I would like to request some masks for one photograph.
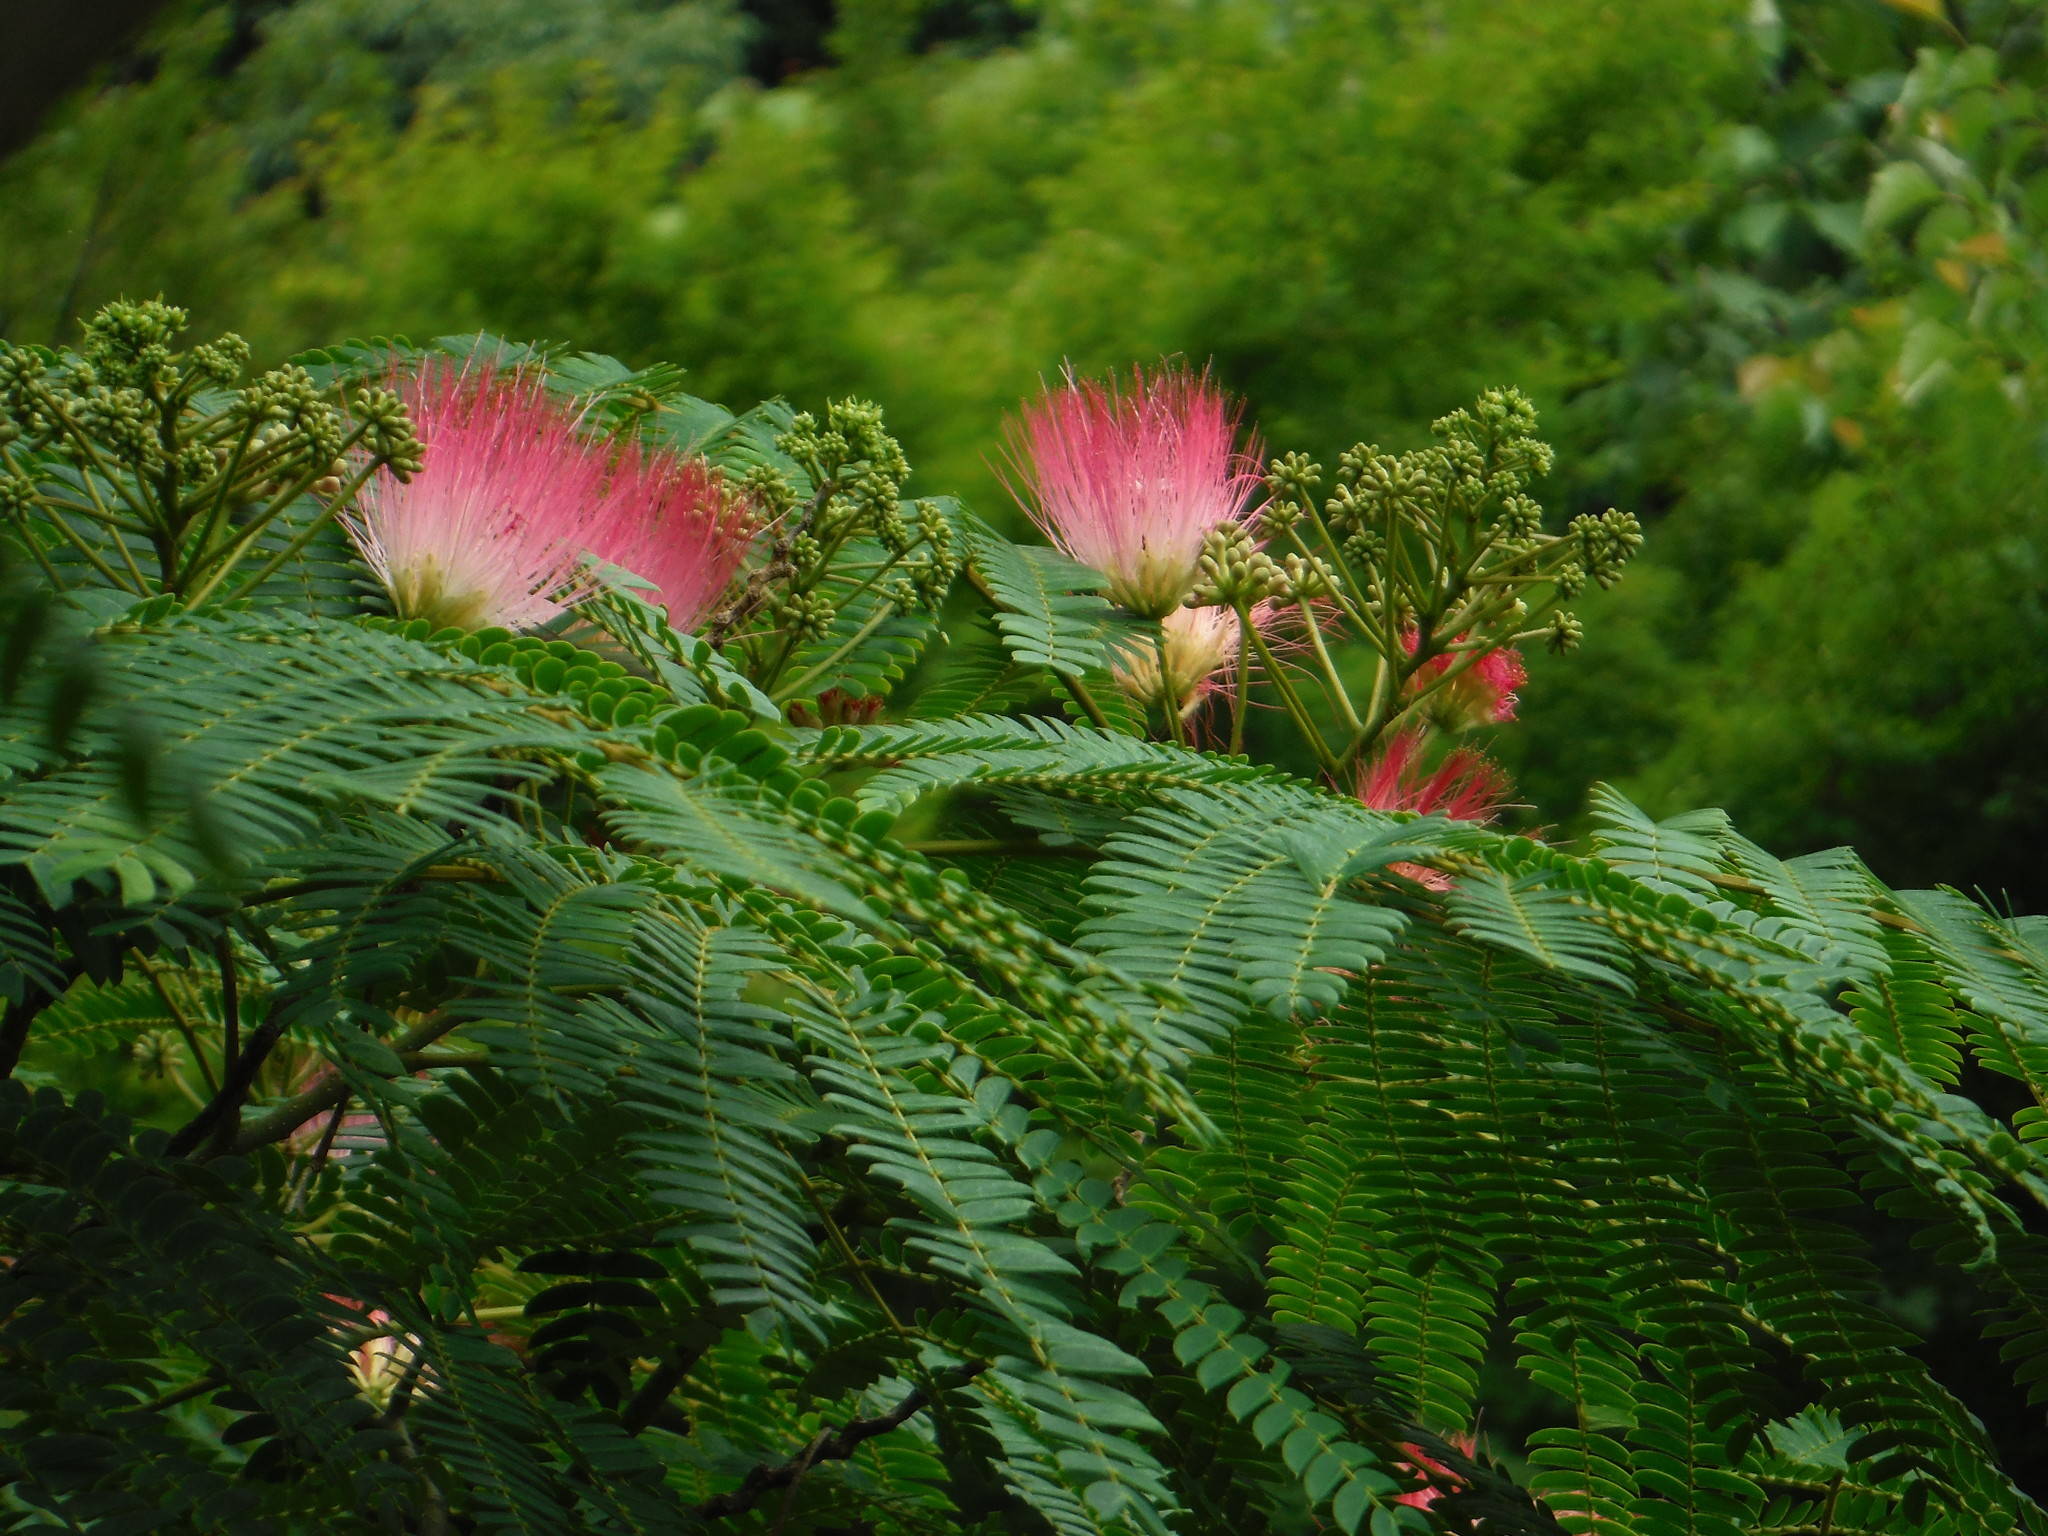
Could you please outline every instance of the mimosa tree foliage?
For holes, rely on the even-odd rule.
[[[2016,1382],[2048,1374],[2047,1165],[2034,1142],[2048,1085],[2048,930],[1946,892],[1890,892],[1845,850],[1780,861],[1707,811],[1658,824],[1609,792],[1589,852],[1360,801],[1347,774],[1460,725],[1487,660],[1520,638],[1577,638],[1559,598],[1617,576],[1638,535],[1617,513],[1547,533],[1527,489],[1548,463],[1518,396],[1490,394],[1419,451],[1276,460],[1255,514],[1210,539],[1197,594],[1243,637],[1229,683],[1183,706],[1160,623],[1110,606],[1105,575],[1002,536],[952,500],[900,500],[906,471],[872,408],[730,413],[599,358],[465,340],[437,350],[546,376],[588,436],[703,456],[768,517],[749,566],[699,639],[610,581],[537,634],[393,616],[338,519],[369,475],[434,475],[391,384],[411,349],[348,346],[244,385],[232,347],[173,352],[174,311],[127,305],[97,321],[83,359],[18,349],[0,359],[6,593],[0,596],[0,1524],[11,1530],[308,1532],[1254,1532],[1969,1533],[2044,1529],[1970,1410],[1883,1299],[1864,1233],[1887,1221],[1984,1294]],[[1207,749],[1266,701],[1301,728],[1321,781]],[[2009,1079],[2031,1105],[2007,1122],[1954,1091],[1967,1063]],[[1522,1443],[1488,1439],[1483,1411],[1502,1392],[1544,1405]]]

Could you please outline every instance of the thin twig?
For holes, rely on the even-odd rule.
[[[1160,700],[1169,735],[1174,745],[1183,747],[1187,745],[1185,726],[1179,708],[1179,700],[1174,696],[1171,676],[1168,669],[1166,640],[1162,624],[1154,628],[1153,637],[1156,662],[1158,667]]]
[[[883,601],[868,619],[845,641],[825,657],[793,680],[778,687],[772,696],[780,702],[796,698],[810,685],[828,676],[833,668],[850,655],[885,623],[898,615],[894,602]]]
[[[1081,679],[1063,671],[1056,673],[1075,701],[1079,704],[1094,725],[1105,730],[1113,729],[1105,713]]]
[[[934,839],[905,845],[911,851],[928,857],[988,855],[1040,857],[1093,858],[1093,851],[1078,844],[1052,844],[1029,838],[991,838]]]
[[[156,1412],[177,1405],[218,1389],[225,1384],[223,1377],[208,1374],[150,1400],[134,1404],[120,1411],[130,1413]]]
[[[853,1420],[841,1427],[823,1429],[798,1455],[776,1466],[757,1466],[749,1471],[738,1488],[696,1505],[690,1512],[700,1519],[715,1519],[743,1513],[773,1489],[791,1487],[814,1466],[821,1462],[850,1459],[866,1441],[897,1428],[931,1404],[932,1399],[924,1387],[916,1387],[886,1413],[873,1418]],[[936,1382],[942,1390],[966,1385],[989,1368],[988,1362],[975,1362],[941,1372]]]
[[[306,1166],[296,1181],[286,1205],[286,1214],[297,1214],[329,1156],[346,1113],[348,1096],[345,1092],[340,1101],[334,1106],[320,1140]]]
[[[215,952],[222,989],[222,1015],[224,1035],[223,1060],[234,1058],[240,1051],[240,1013],[238,975],[227,930],[223,929],[215,938]]]
[[[183,1156],[192,1152],[211,1134],[213,1150],[225,1151],[233,1136],[241,1104],[262,1065],[284,1032],[283,1020],[272,1017],[252,1032],[247,1048],[234,1058],[221,1087],[205,1107],[173,1136],[165,1149],[170,1156]]]
[[[286,1137],[306,1121],[337,1106],[351,1092],[345,1080],[336,1075],[291,1098],[272,1105],[236,1131],[232,1150],[242,1153]],[[424,1023],[391,1043],[407,1072],[481,1064],[488,1059],[486,1053],[432,1052],[419,1048],[455,1028],[462,1020],[436,1014],[431,1023]]]
[[[637,1435],[650,1426],[697,1360],[699,1354],[678,1349],[667,1354],[639,1387],[620,1414],[621,1425],[629,1435]]]

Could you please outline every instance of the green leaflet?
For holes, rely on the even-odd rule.
[[[973,579],[996,606],[995,620],[1006,647],[1017,662],[1078,679],[1103,670],[1108,664],[1104,630],[1113,610],[1097,593],[1107,583],[1103,576],[1042,547],[1012,545],[976,517],[962,513],[960,526]]]

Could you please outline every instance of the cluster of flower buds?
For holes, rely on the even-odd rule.
[[[0,349],[0,506],[39,552],[70,546],[67,557],[134,591],[172,591],[195,600],[211,592],[251,549],[262,526],[309,497],[308,523],[335,514],[369,475],[381,469],[404,478],[419,470],[422,451],[402,404],[384,392],[317,383],[304,369],[289,365],[240,383],[250,352],[232,334],[181,352],[173,344],[189,319],[183,310],[155,300],[111,303],[86,322],[78,351],[66,354],[17,347]],[[156,562],[154,579],[143,575],[142,560]]]
[[[853,539],[872,539],[880,545],[893,571],[886,593],[899,609],[922,607],[936,611],[960,569],[951,526],[935,501],[903,502],[902,488],[911,470],[896,439],[885,430],[881,409],[868,401],[849,399],[828,403],[822,426],[811,413],[798,413],[777,440],[777,448],[801,466],[815,490],[789,537],[787,555],[793,572],[792,593],[816,597],[828,561]],[[810,622],[828,627],[834,616],[813,603]],[[784,482],[776,497],[788,509],[797,499]]]
[[[1603,589],[1611,588],[1621,577],[1624,568],[1644,541],[1640,522],[1634,515],[1611,509],[1597,516],[1582,514],[1571,521],[1570,532],[1578,541],[1578,561],[1563,568],[1555,581],[1561,596],[1571,596],[1582,587],[1587,576]]]
[[[1436,681],[1457,693],[1474,693],[1479,677],[1450,652],[1510,656],[1515,642],[1542,638],[1554,650],[1570,649],[1583,635],[1580,619],[1556,609],[1592,583],[1610,587],[1641,544],[1640,524],[1620,511],[1576,518],[1563,534],[1545,534],[1543,509],[1528,489],[1553,467],[1553,450],[1535,437],[1535,409],[1517,390],[1493,390],[1433,423],[1433,443],[1407,453],[1391,453],[1363,443],[1341,454],[1329,495],[1321,496],[1322,467],[1294,454],[1272,460],[1266,480],[1270,501],[1260,519],[1276,553],[1286,544],[1304,559],[1329,556],[1333,607],[1351,633],[1377,647],[1396,684],[1377,695],[1407,709]],[[1451,713],[1476,720],[1484,713],[1475,697]],[[1393,722],[1384,710],[1363,724],[1369,736]],[[1413,639],[1418,629],[1430,639],[1419,648]]]
[[[935,500],[906,501],[901,493],[911,470],[897,440],[887,432],[880,408],[864,400],[829,401],[822,422],[812,412],[797,413],[776,439],[775,448],[796,466],[798,477],[770,464],[750,467],[743,484],[769,521],[766,556],[731,603],[714,617],[706,633],[715,645],[734,640],[746,650],[763,685],[773,687],[801,644],[828,636],[850,602],[863,597],[863,624],[917,609],[937,612],[962,566],[952,525]]]
[[[1273,457],[1263,477],[1263,501],[1235,453],[1238,411],[1207,379],[1171,369],[1133,372],[1129,388],[1065,378],[1009,425],[1012,490],[1046,535],[1069,556],[1102,572],[1111,599],[1161,626],[1152,646],[1125,647],[1112,671],[1128,692],[1165,710],[1170,725],[1253,655],[1326,774],[1369,767],[1380,799],[1416,799],[1424,782],[1442,799],[1447,780],[1418,778],[1428,738],[1510,721],[1525,673],[1517,644],[1540,637],[1558,651],[1579,643],[1581,621],[1556,607],[1590,582],[1610,586],[1641,542],[1640,525],[1620,512],[1576,519],[1563,535],[1547,535],[1530,486],[1553,468],[1553,450],[1535,437],[1536,411],[1519,391],[1494,390],[1434,423],[1431,444],[1402,454],[1360,444],[1342,454],[1326,495],[1324,467],[1299,452]],[[1362,642],[1378,655],[1371,691],[1351,696],[1355,671],[1338,666],[1325,640],[1333,635]],[[1466,748],[1437,769],[1472,787],[1491,771]],[[1270,632],[1282,616],[1292,627],[1291,665],[1281,666]],[[1289,674],[1307,674],[1321,704]]]
[[[1269,598],[1283,579],[1279,566],[1264,551],[1251,531],[1242,524],[1227,524],[1211,530],[1204,537],[1196,565],[1196,578],[1187,600],[1196,606],[1248,606]]]

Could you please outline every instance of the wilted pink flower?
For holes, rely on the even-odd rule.
[[[1434,771],[1423,772],[1420,760],[1424,737],[1423,728],[1411,726],[1393,734],[1378,757],[1362,768],[1354,791],[1360,802],[1371,809],[1441,815],[1453,820],[1489,821],[1498,813],[1512,787],[1503,770],[1483,755],[1462,747],[1450,753]],[[1403,861],[1388,867],[1435,890],[1449,889],[1450,882],[1446,875]]]
[[[1453,820],[1490,821],[1504,803],[1511,786],[1504,772],[1484,755],[1463,747],[1454,751],[1432,772],[1424,773],[1419,765],[1424,732],[1416,726],[1394,733],[1379,756],[1361,771],[1355,793],[1362,804],[1374,809],[1441,815]]]
[[[410,1371],[422,1340],[409,1333],[401,1334],[395,1330],[391,1333],[359,1340],[346,1352],[346,1370],[358,1393],[380,1409],[386,1407]],[[351,1311],[364,1314],[369,1324],[395,1324],[395,1320],[383,1309],[367,1308],[359,1300],[328,1292],[325,1298]],[[421,1379],[418,1384],[423,1390],[429,1385]]]
[[[1163,619],[1174,613],[1193,586],[1204,537],[1216,526],[1245,520],[1260,481],[1255,454],[1236,453],[1237,409],[1207,377],[1166,366],[1150,374],[1134,367],[1129,390],[1068,376],[1006,426],[1007,453],[1017,481],[1011,489],[1046,536],[1069,556],[1108,575],[1110,597],[1141,615]]]
[[[1480,725],[1511,722],[1516,717],[1517,692],[1527,681],[1527,671],[1520,653],[1512,647],[1499,647],[1488,650],[1429,700],[1429,712],[1447,729],[1465,729]],[[1465,660],[1464,653],[1453,651],[1433,657],[1418,671],[1415,687],[1427,686]],[[1413,653],[1420,643],[1418,633],[1411,628],[1404,638],[1408,650]]]
[[[1184,717],[1192,713],[1208,695],[1231,684],[1240,655],[1243,628],[1236,611],[1227,607],[1175,608],[1160,621],[1162,645],[1157,648],[1143,641],[1115,657],[1111,673],[1121,688],[1142,703],[1164,705],[1169,701]],[[1260,603],[1252,609],[1252,622],[1262,635],[1282,616],[1271,603]],[[1164,681],[1161,675],[1161,652],[1164,660]]]
[[[1389,1502],[1398,1506],[1428,1508],[1465,1485],[1465,1479],[1440,1460],[1430,1455],[1415,1443],[1403,1443],[1399,1448],[1408,1459],[1405,1469],[1429,1480],[1426,1485],[1413,1491],[1395,1496]],[[1446,1443],[1463,1456],[1469,1458],[1476,1454],[1477,1436],[1456,1433],[1443,1436]],[[1545,1503],[1553,1517],[1561,1520],[1575,1517],[1596,1518],[1587,1511],[1560,1507],[1546,1498]],[[1574,1492],[1564,1497],[1583,1497]],[[1607,1529],[1607,1522],[1601,1521],[1601,1529]]]
[[[548,621],[605,585],[604,564],[650,579],[680,628],[692,626],[722,591],[745,553],[750,527],[744,507],[712,466],[632,443],[614,446],[580,433],[575,415],[549,395],[539,375],[433,360],[397,382],[426,448],[425,467],[408,482],[381,473],[365,487],[359,511],[345,525],[403,617],[424,617],[439,626],[531,628]]]

